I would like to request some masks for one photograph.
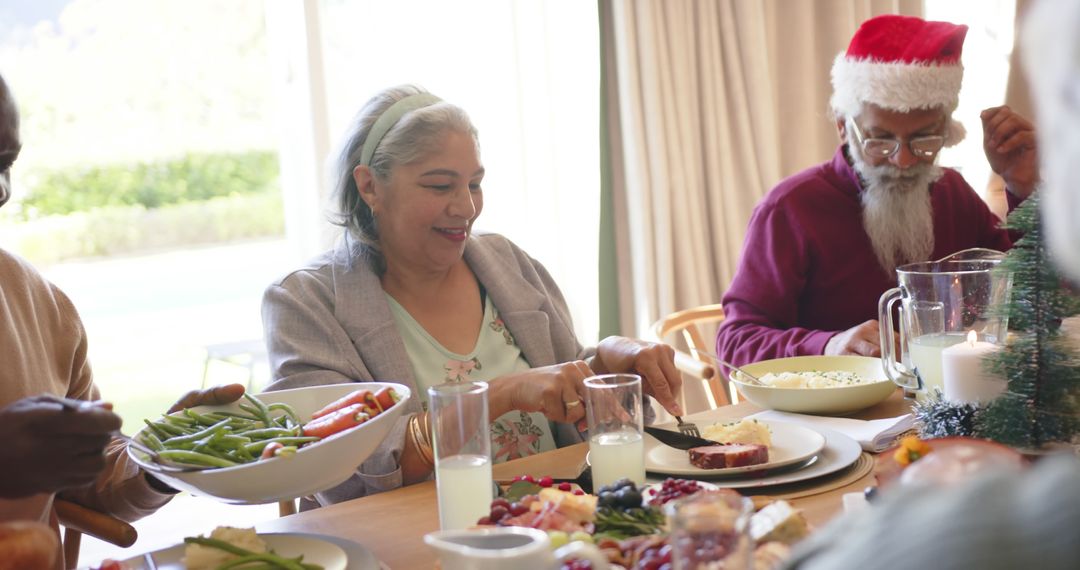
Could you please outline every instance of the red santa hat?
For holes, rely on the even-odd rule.
[[[836,57],[831,72],[833,91],[830,103],[837,117],[856,117],[865,103],[900,112],[907,112],[914,109],[942,108],[948,116],[957,108],[963,73],[961,54],[967,26],[896,15],[883,15],[865,21],[855,33],[847,50]],[[954,144],[964,137],[964,128],[956,121],[950,121],[947,144]]]

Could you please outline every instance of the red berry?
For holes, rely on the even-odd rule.
[[[520,475],[516,476],[515,476],[512,478],[512,482],[516,482],[524,480],[524,477]]]
[[[572,493],[575,495],[583,495],[586,493],[581,489],[574,489]]]
[[[568,482],[562,482],[558,484],[558,489],[565,492],[569,492],[573,489],[572,488],[571,484]]]
[[[539,479],[538,483],[541,487],[546,488],[552,487],[554,483],[553,478],[549,476],[543,476]]]
[[[526,475],[522,476],[522,480],[524,480],[530,483],[534,483],[535,484],[537,482],[535,478],[531,475]]]

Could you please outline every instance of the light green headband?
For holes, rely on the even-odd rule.
[[[371,128],[362,148],[360,165],[369,166],[375,151],[383,138],[389,130],[393,128],[404,115],[412,111],[441,102],[441,98],[429,93],[419,93],[404,97],[393,104],[379,116]]]

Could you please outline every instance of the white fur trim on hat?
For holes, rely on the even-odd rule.
[[[904,112],[914,109],[941,107],[948,115],[957,108],[964,67],[958,62],[953,65],[919,64],[899,63],[849,59],[843,51],[835,58],[831,73],[833,92],[830,103],[834,113],[841,117],[853,117],[858,115],[864,103],[871,103],[883,108]]]

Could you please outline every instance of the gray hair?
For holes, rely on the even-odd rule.
[[[345,228],[347,237],[356,240],[350,247],[354,257],[366,256],[380,274],[386,268],[380,246],[376,220],[369,206],[361,197],[352,172],[360,164],[364,143],[374,123],[393,104],[406,97],[428,91],[413,85],[403,85],[386,89],[377,94],[366,103],[352,121],[341,144],[331,169],[334,184],[333,199],[337,209],[332,214],[334,223]],[[466,112],[458,106],[443,101],[407,113],[386,133],[376,148],[369,164],[374,178],[382,183],[389,181],[395,167],[416,163],[436,150],[440,135],[448,131],[467,133],[478,143],[478,134]]]

